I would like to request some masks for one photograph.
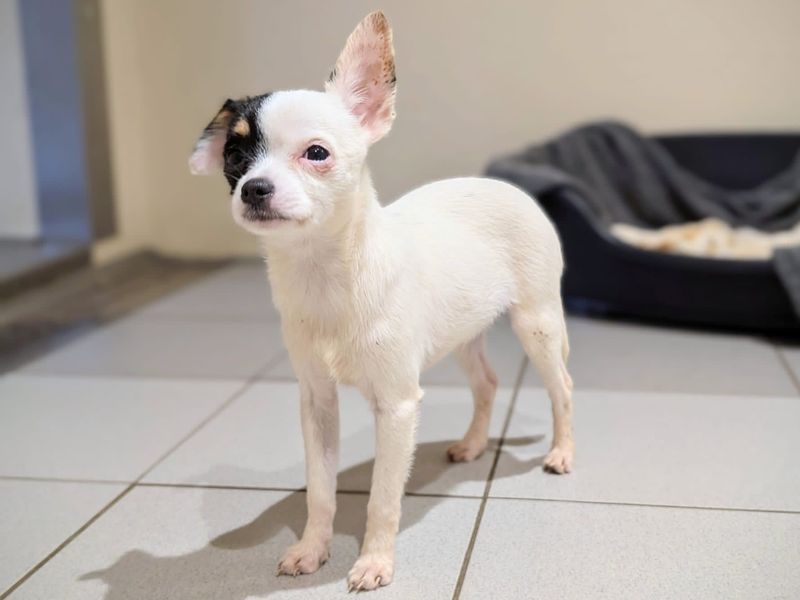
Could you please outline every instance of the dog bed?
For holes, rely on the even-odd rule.
[[[800,330],[800,247],[777,251],[771,260],[728,260],[669,254],[638,249],[615,238],[608,229],[615,222],[655,228],[716,216],[735,226],[751,226],[768,231],[792,227],[800,218],[800,134],[745,134],[679,135],[645,138],[619,123],[598,123],[575,129],[552,141],[491,162],[487,175],[512,182],[535,196],[558,228],[567,264],[563,284],[565,303],[572,312],[613,314],[731,328],[796,333]]]

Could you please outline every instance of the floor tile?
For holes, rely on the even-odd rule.
[[[284,351],[278,323],[253,321],[219,321],[207,319],[150,319],[140,316],[133,316],[100,329],[26,366],[23,370],[29,373],[170,377],[246,378],[254,375]]]
[[[266,267],[261,261],[252,263],[238,264],[225,268],[150,305],[140,311],[139,315],[150,317],[199,317],[224,320],[241,319],[274,321],[280,318],[272,302],[271,294],[267,280]]]
[[[569,367],[576,386],[585,389],[631,390],[756,395],[796,395],[796,390],[771,345],[758,339],[738,335],[691,331],[573,317],[568,320],[571,350]],[[540,385],[533,368],[526,372],[525,385]]]
[[[145,479],[151,482],[188,483],[287,488],[305,487],[304,458],[297,385],[282,383],[261,383],[252,387],[212,422],[178,449]],[[434,387],[428,389],[423,400],[415,465],[407,489],[412,492],[470,495],[482,495],[494,455],[491,451],[470,464],[451,464],[446,459],[446,448],[465,432],[471,417],[472,405],[470,393],[466,388]],[[341,446],[339,490],[369,490],[374,454],[374,430],[372,414],[366,401],[352,388],[341,388],[340,393],[340,412]],[[502,388],[498,393],[491,429],[492,436],[499,436],[508,408],[511,392]]]
[[[510,326],[507,319],[502,319],[489,330],[487,342],[487,352],[490,363],[496,372],[501,386],[513,387],[516,382],[524,356],[523,351]],[[421,374],[421,385],[464,385],[468,383],[467,377],[459,366],[454,356],[450,355],[426,371]],[[275,363],[272,369],[264,373],[264,378],[270,380],[296,380],[291,366],[288,356],[281,361]]]
[[[233,394],[242,385],[232,381],[194,381],[42,376],[11,376],[0,379],[0,475],[52,478],[93,479],[130,481],[134,479]]]
[[[549,475],[541,470],[541,461],[548,448],[551,435],[550,405],[542,390],[521,389],[507,435],[509,442],[500,458],[491,493],[497,496],[757,509],[800,510],[800,438],[797,434],[797,425],[800,421],[800,398],[689,395],[622,392],[577,392],[574,403],[574,420],[577,451],[574,472],[566,476]],[[517,443],[521,436],[546,433],[547,439],[535,444]]]
[[[136,488],[20,588],[13,600],[51,600],[56,589],[60,600],[194,600],[317,599],[348,598],[345,576],[356,557],[363,532],[367,497],[363,495],[340,495],[331,558],[317,573],[295,578],[275,576],[275,567],[285,548],[296,540],[302,528],[305,512],[305,494],[233,490]],[[397,549],[397,563],[394,583],[380,591],[380,599],[451,598],[480,501],[469,499],[406,498]],[[431,540],[447,540],[432,545]]]
[[[87,484],[10,480],[0,480],[0,594],[9,587],[71,535],[122,491],[126,486],[119,484]]]
[[[268,381],[281,382],[296,382],[297,380],[295,375],[289,358],[288,353],[284,352],[282,356],[270,364],[268,369],[261,372],[261,378]]]
[[[539,598],[544,600],[625,599],[650,599],[699,598],[707,599],[800,598],[800,514],[787,514],[656,508],[631,506],[490,500],[487,504],[460,598],[466,600]]]
[[[287,351],[283,351],[263,369],[259,374],[259,378],[266,381],[279,382],[284,382],[297,383],[297,380],[292,369]]]

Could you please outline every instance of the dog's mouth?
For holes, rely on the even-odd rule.
[[[289,221],[290,219],[274,210],[267,207],[260,207],[248,206],[244,211],[243,216],[246,221],[261,223],[272,222]]]

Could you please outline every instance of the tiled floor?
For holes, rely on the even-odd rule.
[[[447,445],[462,434],[470,417],[471,397],[455,364],[448,360],[427,373],[416,464],[408,488],[398,545],[396,581],[374,597],[410,600],[568,598],[800,598],[800,396],[800,351],[751,337],[696,332],[570,318],[578,456],[575,471],[565,478],[542,473],[541,463],[551,435],[548,400],[504,320],[494,328],[488,345],[502,384],[492,422],[493,448],[473,464],[450,465],[444,458]],[[279,555],[301,532],[305,510],[303,460],[296,392],[261,268],[254,264],[229,267],[50,353],[0,379],[0,598],[54,600],[227,600],[346,598],[345,574],[356,556],[363,530],[374,443],[369,408],[353,389],[341,392],[342,432],[339,508],[331,560],[316,574],[295,579],[273,576]]]

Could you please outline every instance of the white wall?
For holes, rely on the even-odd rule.
[[[0,236],[14,238],[35,238],[39,233],[39,227],[30,123],[27,102],[23,52],[17,0],[0,0],[0,91],[0,113],[3,117],[3,130],[0,136]]]
[[[717,0],[609,1],[498,0],[487,2],[402,0],[330,2],[291,0],[219,2],[215,0],[105,0],[104,15],[118,208],[122,227],[121,247],[150,245],[171,253],[200,256],[256,252],[252,239],[231,224],[224,178],[191,178],[185,164],[194,139],[225,98],[283,88],[321,86],[350,30],[367,11],[382,7],[394,27],[398,66],[398,115],[392,134],[374,148],[370,161],[379,192],[386,202],[409,188],[435,178],[480,172],[490,156],[519,147],[587,119],[621,117],[648,131],[800,129],[800,35],[800,2],[793,0]]]

